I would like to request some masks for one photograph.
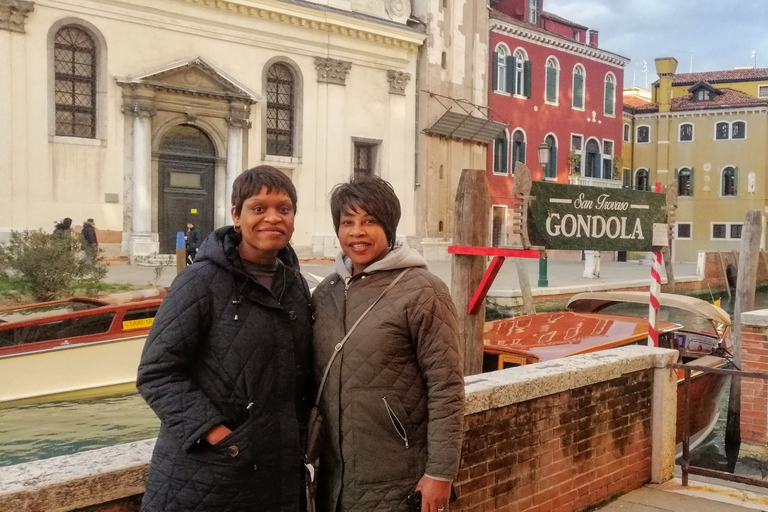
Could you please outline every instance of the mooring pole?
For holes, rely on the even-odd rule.
[[[176,245],[176,260],[177,274],[183,271],[187,264],[186,259],[186,246],[183,232],[177,232]]]
[[[733,362],[737,369],[742,370],[742,341],[741,314],[754,309],[757,272],[762,221],[760,212],[756,210],[748,210],[742,231],[737,273],[736,297],[732,325],[731,338],[733,342]],[[740,410],[741,382],[740,377],[733,376],[731,383],[725,440],[727,446],[740,442]]]
[[[485,257],[454,254],[452,261],[452,271],[451,292],[458,311],[460,332],[464,358],[464,375],[478,374],[482,372],[483,338],[483,330],[485,319],[485,303],[481,305],[476,314],[468,314],[467,307],[485,272]],[[464,169],[461,175],[455,200],[453,245],[480,247],[487,245],[490,200],[485,170]]]

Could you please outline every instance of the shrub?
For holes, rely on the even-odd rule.
[[[89,295],[96,293],[100,282],[106,274],[106,267],[103,262],[102,250],[82,249],[80,237],[74,233],[69,231],[56,235],[52,235],[39,230],[12,231],[9,243],[0,249],[0,267],[7,277],[16,277],[38,301],[48,301],[67,295],[73,286],[83,287]]]

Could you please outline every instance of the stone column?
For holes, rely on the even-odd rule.
[[[25,33],[25,24],[27,16],[34,11],[34,2],[25,0],[2,0],[0,3],[0,30],[4,30],[22,33]]]
[[[154,92],[148,89],[140,88],[132,88],[130,97],[123,107],[124,114],[133,116],[132,124],[133,132],[132,142],[131,197],[130,205],[126,205],[131,221],[131,229],[128,248],[129,256],[132,263],[137,259],[141,259],[159,251],[159,243],[151,231],[151,118],[157,113],[154,104]]]
[[[585,266],[583,274],[583,278],[594,279],[598,279],[600,276],[600,267],[601,255],[599,251],[591,251],[587,250],[589,251],[585,251]]]
[[[219,227],[229,223],[229,213],[231,206],[231,199],[233,187],[233,183],[237,176],[244,170],[243,153],[243,142],[245,138],[245,131],[251,127],[251,123],[249,119],[250,113],[250,106],[243,103],[230,103],[229,113],[227,120],[228,129],[227,134],[227,154],[225,180],[225,190],[223,206],[223,214],[218,215],[217,221]]]

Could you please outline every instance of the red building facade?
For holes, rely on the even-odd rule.
[[[488,157],[488,175],[494,222],[493,231],[493,245],[505,245],[505,208],[511,205],[511,188],[516,161],[524,162],[531,170],[534,179],[568,183],[571,175],[579,175],[581,182],[600,185],[602,180],[614,181],[614,164],[621,156],[622,128],[622,99],[623,69],[629,59],[598,48],[597,32],[541,10],[543,0],[503,0],[492,4],[490,41],[491,63],[489,102],[492,119],[507,125],[507,131],[494,142]],[[544,169],[540,166],[537,148],[547,143],[550,163]]]

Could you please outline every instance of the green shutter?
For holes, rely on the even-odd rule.
[[[493,53],[492,76],[492,84],[493,90],[499,90],[499,84],[498,67],[498,63],[499,55],[497,51]]]
[[[694,169],[692,166],[690,169],[690,179],[689,177],[690,183],[690,193],[692,197],[694,194]]]
[[[550,157],[550,161],[548,167],[549,172],[548,177],[552,178],[556,178],[557,174],[556,175],[557,167],[557,147],[555,146],[551,148]]]
[[[524,61],[524,96],[531,98],[531,83],[532,65],[531,61]]]
[[[546,71],[546,102],[557,102],[557,69],[547,66]]]
[[[520,153],[521,163],[526,163],[526,143],[522,141],[521,146]]]
[[[615,89],[614,84],[610,83],[605,83],[605,101],[604,110],[605,114],[610,115],[615,115]]]
[[[501,150],[502,158],[502,167],[501,171],[508,174],[509,172],[508,154],[509,146],[509,142],[506,138],[502,139],[503,143],[502,152]]]
[[[516,60],[514,56],[508,56],[507,59],[507,64],[506,71],[507,77],[506,92],[513,94],[515,90],[515,80]]]
[[[573,106],[579,108],[583,108],[584,106],[583,100],[584,90],[584,80],[583,75],[574,75],[574,88],[573,95],[574,93]]]
[[[738,191],[739,171],[739,168],[735,166],[734,171],[734,186],[735,196],[739,196]]]

